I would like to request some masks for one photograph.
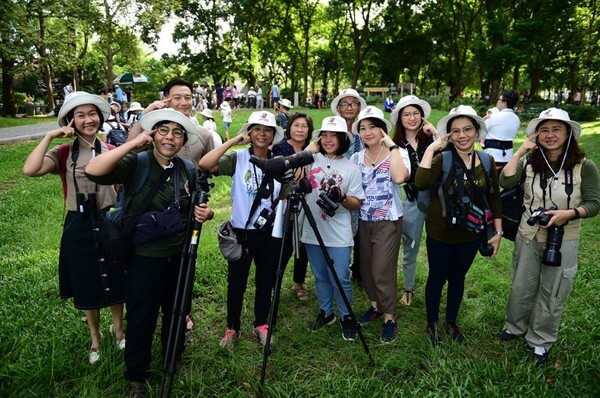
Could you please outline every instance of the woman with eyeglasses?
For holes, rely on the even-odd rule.
[[[427,318],[426,332],[433,345],[437,345],[441,341],[437,327],[441,297],[444,284],[448,283],[445,321],[443,328],[453,341],[465,344],[466,338],[456,323],[464,292],[465,278],[481,245],[493,257],[497,254],[502,236],[502,211],[496,170],[493,158],[484,152],[475,150],[475,144],[485,136],[486,131],[484,122],[470,106],[459,105],[439,121],[437,127],[440,136],[427,147],[415,176],[415,187],[420,190],[431,189],[441,184],[441,196],[436,188],[426,217],[427,253],[429,268],[425,295]],[[448,168],[447,178],[443,182],[444,167]],[[449,147],[449,151],[435,154]]]
[[[273,146],[273,156],[291,156],[304,150],[309,144],[314,128],[312,119],[306,113],[298,112],[290,116],[287,126],[284,133],[286,138]],[[304,286],[308,264],[308,259],[305,246],[301,243],[295,252],[293,271],[293,284],[292,288],[298,300],[303,301],[308,300],[308,293]],[[293,243],[293,236],[289,235],[288,242],[285,242],[287,250],[284,260],[286,265],[294,250]],[[295,176],[297,180],[306,177],[306,168],[302,168],[300,172]],[[302,216],[294,222],[301,222]]]
[[[404,290],[400,302],[406,306],[411,306],[415,294],[414,289],[416,274],[417,257],[420,246],[425,214],[418,209],[417,204],[418,191],[414,183],[416,171],[427,147],[438,137],[437,131],[433,125],[427,121],[431,111],[430,105],[412,94],[401,98],[392,112],[390,119],[395,129],[393,140],[396,145],[407,150],[411,164],[411,173],[409,178],[403,186],[404,190],[404,197],[402,201],[403,215],[402,237],[403,257],[402,261],[404,281]]]
[[[132,396],[145,396],[146,389],[145,382],[149,375],[153,337],[160,309],[162,315],[161,343],[165,351],[167,346],[174,302],[185,236],[185,224],[191,221],[187,219],[192,189],[195,185],[195,175],[188,175],[188,170],[193,168],[192,162],[178,158],[177,153],[186,142],[192,143],[198,139],[195,126],[186,115],[172,109],[160,109],[145,115],[141,122],[144,132],[117,148],[92,159],[85,170],[89,179],[101,185],[123,184],[126,193],[133,180],[140,156],[148,156],[150,167],[146,181],[138,193],[127,199],[130,203],[126,214],[132,214],[154,187],[155,183],[161,185],[145,211],[155,211],[162,212],[177,205],[184,229],[169,236],[139,244],[133,248],[133,255],[126,266],[127,276],[126,284],[127,328],[127,344],[125,350],[126,377]],[[194,207],[194,217],[197,222],[203,222],[213,217],[213,213],[205,203]],[[173,345],[178,355],[184,350],[184,342],[182,338]],[[152,143],[153,147],[142,155],[136,152]]]
[[[255,263],[255,278],[254,321],[252,332],[261,345],[265,345],[268,334],[268,318],[282,240],[272,236],[272,224],[270,215],[275,212],[280,192],[281,184],[250,161],[252,155],[264,161],[272,157],[270,146],[279,142],[283,137],[283,129],[277,125],[273,113],[266,111],[255,111],[249,117],[248,121],[240,129],[237,136],[229,140],[203,157],[199,163],[200,168],[219,175],[227,175],[232,177],[231,197],[231,216],[230,221],[238,240],[242,245],[243,251],[241,259],[228,261],[227,292],[227,314],[225,335],[220,342],[220,346],[230,350],[241,338],[241,321],[244,296],[252,263]],[[233,146],[249,142],[251,147],[227,152]]]
[[[525,211],[522,216],[515,241],[511,278],[512,284],[507,306],[505,327],[499,337],[505,343],[522,337],[530,347],[533,361],[540,366],[548,361],[549,351],[557,340],[561,317],[567,299],[572,290],[577,270],[578,247],[581,230],[581,219],[596,216],[600,209],[600,176],[594,162],[587,158],[578,141],[582,131],[581,126],[570,118],[566,111],[550,107],[527,125],[528,138],[514,154],[504,168],[500,177],[500,185],[505,188],[513,187],[523,182]]]

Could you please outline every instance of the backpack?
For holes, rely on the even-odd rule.
[[[453,168],[453,155],[452,151],[448,150],[442,152],[442,176],[435,186],[426,190],[422,190],[418,192],[417,205],[418,209],[423,213],[427,213],[431,205],[433,196],[437,193],[440,199],[442,210],[442,216],[446,218],[446,209],[443,191],[443,185],[447,180]],[[491,171],[491,164],[490,155],[483,151],[477,150],[478,156],[483,167],[487,185],[491,192],[492,188],[490,173]]]
[[[107,142],[115,146],[119,146],[127,142],[128,132],[121,128],[120,124],[117,122],[115,127],[111,122],[107,121],[106,123],[112,128],[107,132]]]

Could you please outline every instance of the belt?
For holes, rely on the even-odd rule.
[[[512,149],[513,145],[513,141],[506,141],[491,139],[485,139],[484,144],[484,149],[502,149],[500,150]]]

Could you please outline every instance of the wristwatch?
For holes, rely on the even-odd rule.
[[[499,235],[503,236],[504,235],[504,231],[502,230],[496,230],[495,232],[494,230],[494,235]]]

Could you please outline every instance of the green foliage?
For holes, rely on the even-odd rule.
[[[600,107],[585,106],[577,105],[564,105],[562,108],[569,113],[570,118],[579,122],[594,121],[600,118]]]

